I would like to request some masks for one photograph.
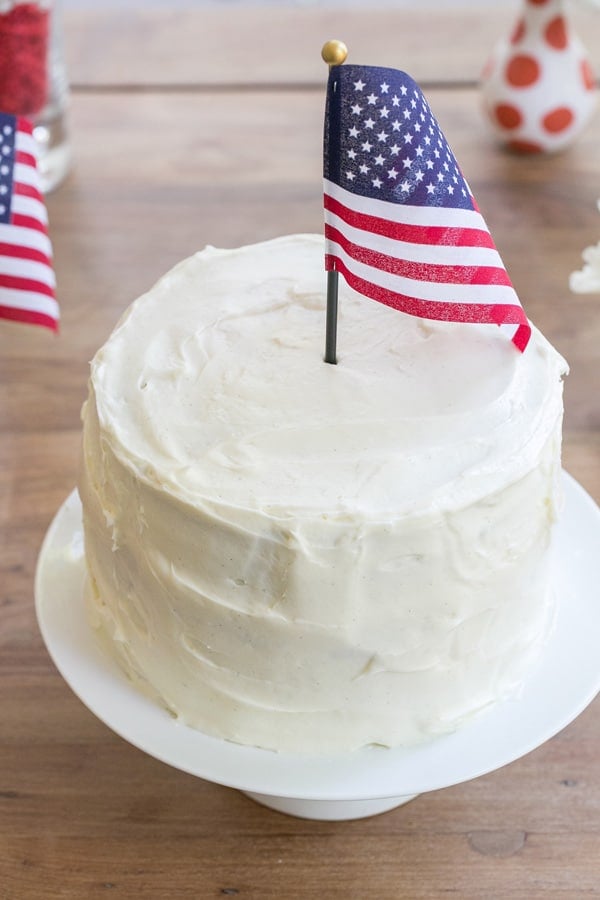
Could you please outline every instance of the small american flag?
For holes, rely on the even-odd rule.
[[[52,250],[47,227],[47,215],[37,168],[37,150],[31,126],[25,119],[0,112],[0,318],[42,325],[57,330],[59,314],[55,293],[55,279],[52,264]]]
[[[326,270],[341,272],[350,286],[361,294],[409,314],[428,319],[507,325],[514,344],[523,352],[532,330],[473,196],[419,86],[407,74],[390,68],[343,65],[331,67],[328,85],[324,145],[324,185]]]

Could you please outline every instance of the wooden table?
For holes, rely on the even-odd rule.
[[[510,27],[511,10],[463,15],[275,8],[269,9],[70,13],[65,20],[72,86],[71,126],[76,164],[71,177],[48,201],[62,309],[60,337],[39,329],[0,321],[0,897],[4,900],[99,897],[190,898],[417,898],[579,898],[600,895],[600,701],[596,701],[562,733],[520,761],[472,782],[428,795],[380,817],[344,823],[321,823],[289,818],[256,805],[240,793],[188,776],[148,757],[114,735],[75,698],[50,661],[36,626],[32,582],[39,546],[51,518],[76,481],[80,437],[79,409],[86,394],[87,363],[128,303],[181,258],[208,243],[229,247],[282,233],[321,230],[321,130],[325,68],[318,58],[322,41],[335,35],[349,42],[353,60],[406,68],[421,81],[476,195],[530,317],[569,359],[572,370],[566,386],[564,466],[600,501],[600,415],[598,411],[600,296],[573,297],[568,288],[568,272],[580,266],[580,251],[600,238],[596,199],[600,194],[600,115],[568,153],[546,158],[510,156],[497,147],[480,113],[477,76],[490,46]],[[600,53],[600,16],[579,14],[588,45]]]

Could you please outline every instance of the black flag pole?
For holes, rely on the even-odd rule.
[[[337,326],[338,304],[338,288],[339,274],[336,270],[327,272],[327,301],[326,324],[326,336],[324,362],[337,365]],[[346,45],[338,40],[330,40],[325,43],[322,49],[321,56],[328,65],[330,69],[334,66],[340,65],[345,61],[348,51]]]
[[[330,270],[327,274],[327,299],[326,322],[326,337],[324,361],[331,364],[337,364],[337,356],[336,352],[337,338],[338,291],[339,272]]]

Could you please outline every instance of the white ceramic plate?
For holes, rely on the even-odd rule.
[[[174,720],[165,710],[138,692],[100,644],[86,619],[82,594],[84,571],[80,502],[74,491],[63,505],[49,529],[40,554],[36,579],[36,605],[39,624],[48,650],[64,679],[88,708],[120,736],[152,756],[179,769],[214,782],[276,798],[299,798],[315,801],[362,801],[411,795],[460,783],[501,767],[531,751],[565,727],[592,701],[600,687],[600,510],[577,482],[565,473],[566,506],[557,532],[555,573],[559,599],[557,626],[541,660],[519,699],[500,704],[454,734],[417,748],[406,750],[367,749],[345,755],[325,757],[278,753],[239,745],[202,734]]]

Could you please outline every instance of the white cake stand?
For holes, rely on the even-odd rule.
[[[177,722],[158,704],[137,691],[88,625],[82,595],[84,568],[80,502],[74,491],[55,516],[41,549],[36,577],[36,607],[40,629],[50,654],[67,683],[90,710],[121,737],[156,758],[196,776],[241,790],[260,803],[291,815],[317,819],[350,819],[373,815],[403,804],[418,794],[464,782],[508,764],[542,744],[566,726],[591,702],[600,689],[600,510],[580,486],[565,473],[566,506],[556,535],[555,572],[559,603],[556,627],[539,664],[518,699],[501,703],[454,734],[413,749],[372,748],[337,756],[314,756],[266,751],[210,737]]]

